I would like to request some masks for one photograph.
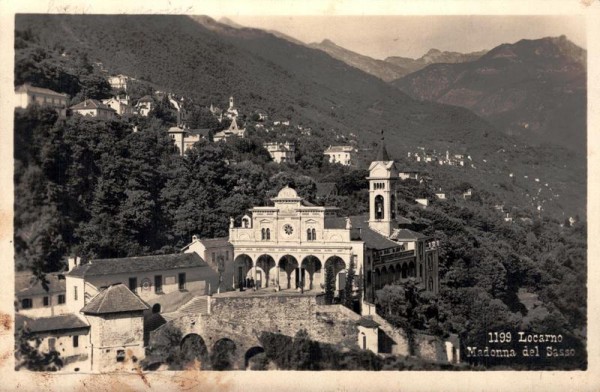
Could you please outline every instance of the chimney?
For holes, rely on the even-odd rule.
[[[79,257],[75,256],[73,257],[69,257],[68,260],[68,271],[70,271],[74,269],[80,262]]]

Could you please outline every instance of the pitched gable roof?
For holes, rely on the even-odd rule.
[[[115,110],[97,100],[93,99],[86,99],[86,100],[75,105],[70,108],[72,110],[97,109],[102,110],[109,110],[113,111]]]
[[[50,317],[34,318],[25,316],[20,314],[15,314],[15,329],[26,327],[32,332],[45,332],[66,330],[85,329],[89,328],[89,324],[85,320],[74,314],[68,314]]]
[[[164,270],[207,266],[206,262],[196,253],[179,253],[177,254],[159,255],[135,257],[93,260],[89,263],[80,265],[72,269],[68,274],[68,276],[82,277],[118,274],[123,273],[133,273]]]
[[[38,87],[32,86],[29,84],[25,84],[19,86],[15,88],[15,93],[25,92],[32,93],[37,93],[51,95],[59,96],[64,98],[68,97],[68,95],[63,93],[56,92],[52,90],[45,88]]]
[[[21,272],[15,274],[15,295],[20,298],[29,296],[53,294],[66,292],[65,280],[62,273],[49,273],[45,275],[48,290],[44,289],[41,281],[35,278],[33,274],[29,272]]]
[[[119,283],[108,287],[97,295],[86,305],[80,311],[86,314],[103,314],[138,311],[143,311],[149,309],[149,306],[136,295],[132,292],[124,285]]]
[[[398,241],[407,240],[416,240],[428,238],[428,236],[422,234],[408,229],[395,229],[390,238]]]

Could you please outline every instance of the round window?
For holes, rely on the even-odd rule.
[[[290,235],[293,233],[293,227],[291,225],[287,224],[283,226],[283,231],[284,229],[285,234],[289,236]]]

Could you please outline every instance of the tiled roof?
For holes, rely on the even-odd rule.
[[[324,151],[327,152],[351,152],[353,149],[353,147],[351,146],[330,146]]]
[[[22,92],[38,93],[58,96],[66,98],[68,95],[63,93],[59,93],[49,89],[39,87],[35,87],[28,84],[18,86],[15,90],[15,93]]]
[[[407,229],[396,229],[389,238],[399,241],[406,240],[417,240],[427,238],[427,236],[417,232]]]
[[[362,317],[357,321],[358,325],[368,328],[374,328],[379,327],[380,324],[374,321],[372,318],[368,317]]]
[[[39,318],[33,318],[17,314],[15,315],[15,329],[25,326],[32,332],[44,332],[79,329],[85,329],[89,328],[89,324],[85,320],[74,314],[68,314],[56,316]]]
[[[195,267],[203,267],[207,265],[203,259],[195,253],[181,253],[174,254],[108,259],[101,259],[93,260],[89,263],[80,265],[71,270],[67,275],[78,277],[108,275],[126,273],[133,273]]]
[[[140,102],[154,102],[153,98],[148,95],[147,95],[143,97],[138,100],[138,104]]]
[[[30,272],[21,272],[15,274],[15,295],[18,297],[23,297],[49,294],[62,293],[66,292],[64,275],[61,273],[50,273],[46,274],[48,290],[46,291],[42,285],[41,281],[36,279]],[[62,275],[62,279],[58,277]]]
[[[320,183],[316,183],[316,191],[317,197],[325,197],[331,195],[335,192],[337,188],[337,184],[334,182],[322,182]]]
[[[369,218],[366,214],[361,216],[355,216],[351,217],[352,228],[360,228],[360,236],[361,240],[365,242],[366,247],[378,250],[382,249],[386,249],[400,246],[400,244],[389,239],[385,236],[369,228],[368,221]]]
[[[149,306],[136,295],[132,292],[124,285],[119,283],[108,287],[97,295],[86,305],[80,311],[86,314],[102,314],[126,312],[137,311],[143,311],[149,309]]]
[[[115,110],[97,100],[93,99],[86,99],[86,100],[75,105],[70,108],[72,110],[94,109],[109,110],[113,111]]]

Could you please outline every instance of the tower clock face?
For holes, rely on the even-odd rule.
[[[283,226],[283,230],[286,235],[291,236],[293,233],[293,228],[290,224],[286,224]]]

